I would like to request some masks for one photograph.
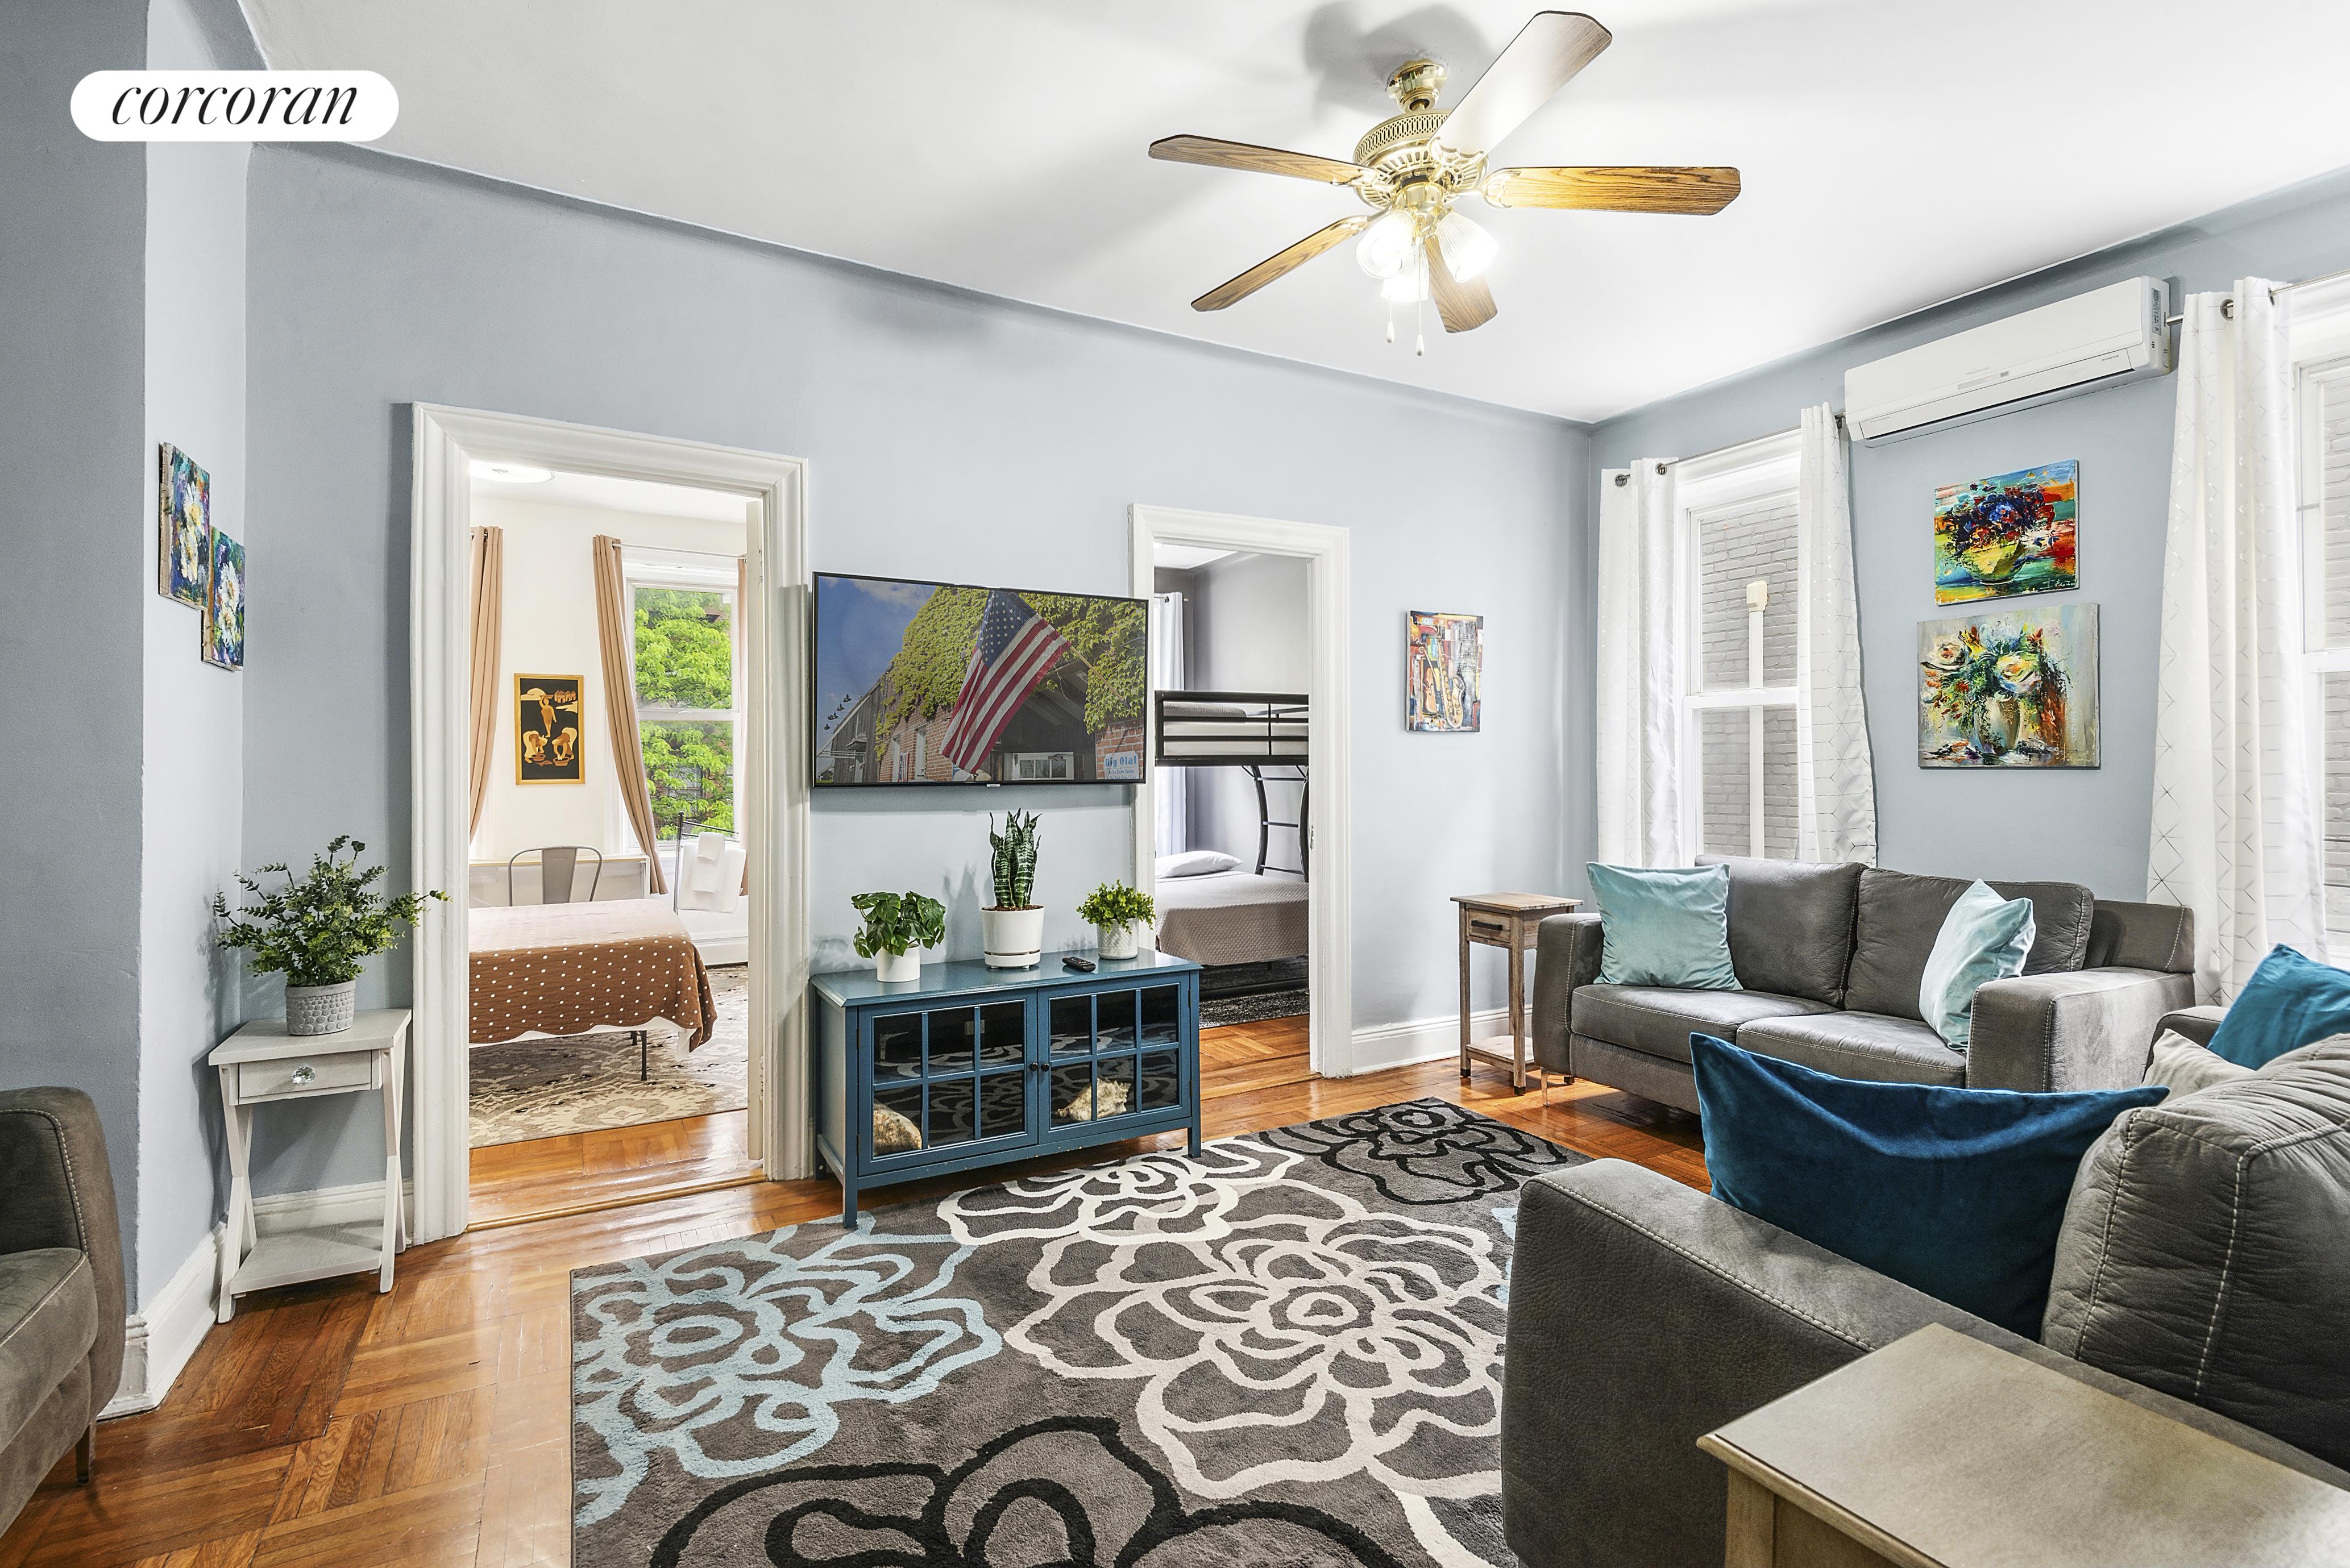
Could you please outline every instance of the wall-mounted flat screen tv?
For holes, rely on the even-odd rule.
[[[820,787],[929,784],[1133,784],[1145,776],[1148,605],[1143,599],[1062,594],[897,579],[819,574],[815,577],[815,783]]]

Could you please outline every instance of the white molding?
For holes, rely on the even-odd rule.
[[[206,1233],[144,1310],[127,1316],[124,1360],[116,1395],[99,1414],[101,1420],[157,1409],[214,1322],[213,1289],[218,1274],[224,1230],[216,1225]]]
[[[255,1231],[263,1236],[366,1222],[380,1222],[384,1216],[382,1179],[348,1185],[259,1196],[252,1200]],[[416,1181],[403,1182],[403,1198],[412,1230],[416,1206]]]
[[[746,540],[756,601],[747,620],[752,654],[750,717],[767,742],[752,753],[744,787],[751,821],[765,825],[763,873],[752,877],[750,950],[754,966],[772,982],[753,988],[751,1081],[755,1116],[751,1148],[773,1179],[810,1173],[806,1033],[808,697],[804,680],[768,680],[773,650],[805,649],[807,611],[807,463],[798,458],[515,415],[414,403],[412,415],[411,752],[415,888],[467,887],[468,545],[471,461],[479,458],[732,492],[759,504],[760,523]],[[463,1231],[468,1214],[466,927],[463,904],[431,906],[416,945],[413,1122],[415,1240],[433,1241]]]
[[[1353,1036],[1354,1072],[1358,1075],[1457,1056],[1460,1050],[1460,1023],[1457,1013],[1435,1018],[1404,1022],[1357,1030]],[[1471,1013],[1471,1038],[1484,1038],[1484,1033],[1506,1029],[1506,1008],[1495,1008]]]
[[[1350,727],[1350,535],[1342,527],[1139,504],[1129,506],[1131,592],[1144,597],[1153,590],[1153,544],[1163,542],[1303,557],[1308,567],[1309,738],[1307,764],[1313,795],[1312,839],[1308,846],[1310,1064],[1324,1076],[1347,1076],[1358,1071],[1352,1011]],[[1152,786],[1146,779],[1133,799],[1134,887],[1155,886]]]

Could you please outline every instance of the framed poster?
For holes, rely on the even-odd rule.
[[[584,784],[584,757],[580,742],[582,677],[576,675],[518,674],[515,678],[515,752],[519,784]]]
[[[1481,729],[1482,663],[1482,617],[1438,612],[1409,612],[1407,728],[1421,732],[1473,732]]]

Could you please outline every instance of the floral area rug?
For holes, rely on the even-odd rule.
[[[1498,1430],[1509,1250],[1521,1183],[1584,1158],[1452,1104],[1427,1099],[1209,1144],[1199,1159],[1164,1152],[874,1210],[851,1232],[832,1220],[573,1275],[575,1563],[587,1568],[745,1564],[1182,1568],[1238,1564],[1442,1568],[1514,1563],[1500,1534]]]
[[[639,1049],[626,1032],[514,1042],[473,1047],[470,1053],[470,1147],[476,1147],[742,1109],[748,1106],[748,966],[724,966],[708,971],[717,1019],[710,1040],[690,1052],[675,1026],[659,1023],[650,1025],[649,1078],[639,1082]]]

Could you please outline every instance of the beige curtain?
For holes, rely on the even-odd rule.
[[[505,707],[500,685],[502,622],[503,531],[493,526],[471,529],[470,590],[471,635],[469,783],[470,796],[469,837],[477,831],[485,801],[498,726]]]
[[[733,625],[733,632],[738,656],[736,659],[738,678],[747,673],[748,659],[747,628],[750,597],[750,580],[748,556],[738,556],[738,591]],[[735,838],[746,850],[741,890],[747,897],[750,878],[749,842],[747,834],[746,802],[738,798],[735,804]],[[740,732],[734,737],[738,766],[746,766],[743,752],[747,737]],[[737,708],[742,709],[748,706],[743,694],[737,692]]]
[[[616,773],[622,800],[648,864],[648,890],[656,895],[668,891],[658,852],[658,843],[635,709],[629,655],[633,619],[624,576],[621,540],[599,535],[592,539],[602,673]]]

